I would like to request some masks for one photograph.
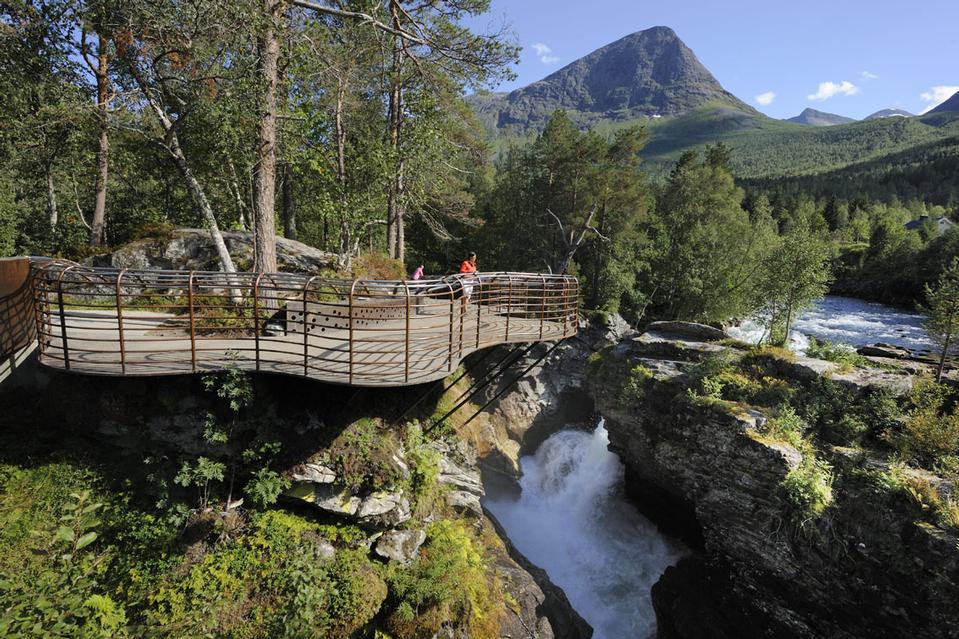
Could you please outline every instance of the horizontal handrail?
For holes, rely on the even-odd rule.
[[[488,272],[418,280],[341,279],[294,273],[237,273],[88,267],[62,260],[32,261],[30,293],[42,364],[76,372],[105,375],[164,375],[218,370],[228,365],[363,386],[401,386],[444,378],[469,353],[498,344],[559,340],[573,335],[578,327],[579,286],[575,276],[528,273]]]

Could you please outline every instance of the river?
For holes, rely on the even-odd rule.
[[[881,342],[909,348],[914,351],[930,350],[934,347],[923,327],[924,316],[878,303],[837,296],[825,296],[797,317],[790,335],[790,347],[798,351],[804,351],[809,342],[809,336],[835,343],[842,343],[859,346]],[[738,339],[756,344],[764,335],[764,329],[759,321],[749,320],[727,331]]]
[[[668,566],[677,562],[685,551],[679,544],[660,534],[654,525],[627,502],[623,494],[623,466],[617,455],[608,450],[607,433],[602,420],[592,432],[569,430],[558,432],[541,444],[534,454],[521,459],[520,495],[491,494],[484,503],[499,521],[518,550],[549,574],[551,581],[563,588],[573,607],[594,629],[594,639],[650,638],[655,636],[656,622],[649,591]]]

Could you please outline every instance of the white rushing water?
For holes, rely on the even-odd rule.
[[[923,326],[924,316],[877,303],[836,296],[826,296],[815,303],[813,307],[799,315],[790,334],[790,348],[803,352],[808,345],[808,336],[835,343],[845,343],[856,347],[882,342],[917,350],[926,350],[934,348]],[[765,329],[759,321],[748,320],[728,331],[733,337],[751,343],[757,343],[764,335]]]
[[[485,504],[501,523],[513,543],[530,561],[546,570],[552,582],[563,588],[573,607],[595,630],[594,639],[646,638],[655,636],[656,624],[649,591],[666,568],[683,556],[681,547],[660,534],[652,524],[623,498],[623,466],[618,457],[607,449],[607,433],[602,420],[593,432],[561,431],[548,438],[533,455],[521,458],[521,493],[518,499],[490,499]]]

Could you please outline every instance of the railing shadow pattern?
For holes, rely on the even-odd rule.
[[[471,352],[497,344],[560,340],[575,334],[578,327],[578,282],[574,277],[523,273],[487,273],[419,281],[341,280],[293,273],[235,273],[91,268],[60,260],[34,264],[31,289],[41,363],[69,371],[105,375],[165,375],[219,370],[230,364],[249,370],[283,373],[356,386],[399,386],[435,380],[447,375]]]

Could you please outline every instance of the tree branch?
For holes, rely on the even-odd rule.
[[[383,31],[420,45],[428,45],[427,41],[420,37],[410,33],[402,29],[396,29],[378,20],[371,15],[365,13],[340,9],[306,0],[291,0],[291,5],[305,9],[328,15],[358,20],[362,23],[368,23]]]

